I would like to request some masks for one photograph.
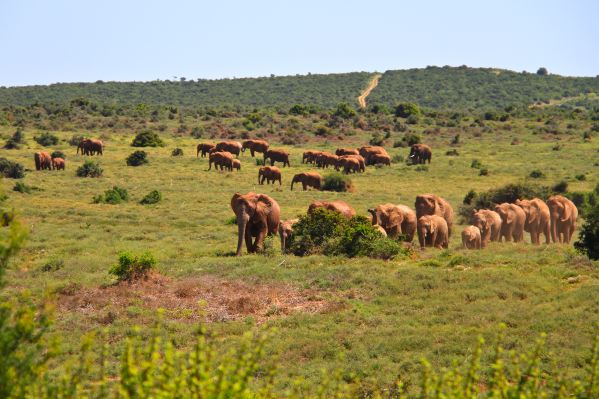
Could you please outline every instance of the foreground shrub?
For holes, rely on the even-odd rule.
[[[119,187],[115,186],[111,189],[107,190],[104,194],[96,196],[93,201],[94,203],[98,203],[119,204],[128,201],[129,197],[127,190]]]
[[[128,156],[126,160],[126,164],[129,166],[139,166],[148,163],[147,154],[145,151],[136,151],[132,153]]]
[[[34,140],[39,144],[46,147],[58,144],[59,140],[58,137],[48,132],[45,132],[40,135],[34,137]]]
[[[147,205],[151,204],[155,204],[161,201],[162,199],[162,194],[157,190],[153,190],[144,197],[140,202],[140,204]]]
[[[595,205],[587,209],[585,217],[585,222],[580,230],[579,236],[579,240],[574,243],[575,248],[586,255],[591,259],[595,260],[599,259],[599,204],[595,204]]]
[[[129,252],[121,252],[119,255],[118,263],[109,270],[109,274],[116,276],[119,281],[130,281],[145,277],[157,264],[156,260],[152,254],[147,251],[140,255],[134,255]]]
[[[149,131],[148,129],[137,134],[133,141],[131,145],[135,147],[163,147],[165,144],[156,132]]]
[[[7,178],[20,179],[25,176],[25,171],[24,166],[16,162],[12,161],[5,158],[0,158],[0,174]]]
[[[98,162],[90,160],[86,160],[84,164],[77,169],[76,174],[79,177],[90,177],[94,178],[102,176],[103,170],[98,163]]]
[[[21,145],[25,143],[25,136],[21,128],[18,128],[16,132],[7,140],[4,146],[5,149],[18,149],[22,146]]]
[[[347,192],[353,192],[355,189],[351,179],[346,175],[338,173],[334,173],[328,175],[324,177],[323,181],[322,190],[326,191]]]

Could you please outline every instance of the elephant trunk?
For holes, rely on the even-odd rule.
[[[284,255],[285,252],[286,246],[286,234],[284,233],[282,233],[280,237],[281,239],[281,251]]]
[[[260,184],[262,173],[262,171],[259,171],[258,178],[258,184]]]
[[[291,186],[291,191],[293,190],[293,186],[296,181],[297,181],[295,177],[292,179]]]
[[[238,242],[237,247],[236,256],[241,256],[243,242],[247,225],[249,221],[249,216],[242,208],[237,215],[238,235]]]

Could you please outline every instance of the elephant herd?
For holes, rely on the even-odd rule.
[[[575,230],[578,213],[576,206],[568,199],[560,195],[549,197],[547,202],[537,198],[529,200],[518,200],[514,203],[497,204],[493,210],[487,209],[475,210],[472,215],[471,224],[463,229],[461,235],[463,247],[467,249],[482,249],[491,241],[523,242],[525,231],[529,233],[533,244],[540,245],[540,234],[545,235],[545,242],[569,243]],[[417,233],[420,248],[447,248],[452,234],[454,214],[452,206],[444,199],[433,194],[417,195],[413,209],[406,205],[386,203],[367,210],[371,215],[372,224],[385,236],[411,243]],[[289,240],[293,233],[293,226],[298,219],[280,220],[281,211],[277,201],[267,195],[250,192],[244,195],[236,193],[231,200],[231,207],[235,214],[238,228],[238,242],[236,256],[241,255],[244,240],[249,254],[257,252],[262,248],[266,236],[278,233],[280,237],[282,253],[286,251]],[[339,213],[348,219],[355,216],[356,212],[349,204],[339,201],[313,201],[306,212],[310,213],[319,208],[323,208]]]
[[[66,162],[62,157],[53,157],[47,152],[42,151],[34,153],[34,160],[36,171],[45,170],[65,170]],[[101,140],[95,139],[83,138],[79,143],[77,147],[77,154],[81,153],[83,155],[103,155],[104,144]]]

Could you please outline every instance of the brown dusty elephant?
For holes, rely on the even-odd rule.
[[[578,215],[578,210],[574,203],[568,199],[560,195],[556,195],[549,198],[547,202],[550,211],[551,223],[551,236],[553,242],[566,243],[570,242],[576,227],[576,222]]]
[[[265,179],[268,184],[274,184],[277,180],[281,186],[282,182],[281,175],[281,171],[278,167],[270,166],[259,167],[258,179],[258,183],[263,186]]]
[[[530,233],[531,243],[538,245],[540,244],[540,236],[542,232],[545,236],[546,245],[551,242],[551,220],[549,207],[547,205],[544,201],[538,198],[535,198],[531,200],[516,200],[515,204],[523,209],[526,215],[526,221],[524,226],[524,230]]]
[[[405,236],[404,241],[408,242],[412,242],[417,226],[417,221],[416,214],[410,207],[403,205],[388,204],[382,204],[374,208],[368,209],[368,212],[372,214],[372,224],[381,226],[386,232],[389,237],[394,239],[401,235]]]
[[[471,225],[463,229],[461,234],[463,247],[466,249],[481,249],[482,245],[481,232],[479,228],[473,225]]]
[[[197,158],[201,152],[201,157],[205,157],[211,150],[215,148],[215,145],[213,144],[205,143],[201,143],[197,145],[197,151],[196,156]]]
[[[65,170],[65,160],[62,158],[57,157],[52,159],[52,169],[57,170]]]
[[[353,158],[358,160],[360,165],[360,172],[365,172],[365,168],[366,164],[365,163],[365,159],[360,155],[346,155],[342,156],[338,159],[347,158]]]
[[[484,209],[479,210],[474,210],[471,223],[481,231],[482,247],[486,247],[490,241],[498,242],[501,241],[501,232],[502,220],[499,214],[495,211]]]
[[[42,170],[51,170],[52,168],[52,159],[50,155],[50,154],[44,151],[39,151],[41,152],[37,152],[34,154],[34,158],[35,166],[37,171]]]
[[[359,155],[359,153],[357,149],[339,148],[335,151],[335,155],[339,156],[350,155]]]
[[[251,156],[254,157],[256,152],[261,153],[263,153],[267,151],[269,147],[269,143],[267,141],[263,140],[253,139],[249,139],[251,140],[246,140],[242,143],[242,147],[241,151],[243,152],[247,149],[251,150],[250,151]]]
[[[371,164],[375,165],[380,164],[388,166],[392,165],[391,164],[391,160],[389,156],[381,153],[377,153],[375,154],[371,154],[369,159],[371,163]]]
[[[336,167],[337,164],[339,160],[338,156],[328,152],[322,152],[316,156],[315,159],[316,166],[320,168],[327,168],[330,166]]]
[[[348,219],[350,219],[356,215],[355,211],[350,205],[343,201],[336,200],[334,201],[313,201],[309,206],[308,211],[309,215],[310,213],[319,208],[323,208],[328,210],[337,212],[339,213]]]
[[[513,238],[514,243],[523,241],[524,226],[526,219],[526,215],[523,209],[516,205],[511,203],[503,203],[495,206],[495,210],[500,216],[502,220],[501,236],[506,242],[510,242]]]
[[[99,155],[103,155],[103,151],[104,145],[102,141],[97,139],[93,139],[84,138],[80,142],[77,148],[77,154],[79,154],[79,150],[81,150],[82,155],[95,155],[97,152]]]
[[[372,165],[376,164],[372,161],[371,157],[375,156],[380,154],[383,155],[389,156],[387,152],[383,147],[377,146],[366,146],[358,148],[359,153],[364,159],[367,166]]]
[[[289,153],[283,150],[266,150],[263,155],[264,163],[266,164],[267,159],[270,159],[270,163],[273,167],[275,162],[282,162],[284,167],[285,166],[290,166],[289,157]]]
[[[451,237],[454,214],[452,206],[444,199],[432,194],[423,194],[417,196],[415,202],[415,207],[417,218],[418,220],[421,216],[428,215],[437,215],[443,217],[447,223],[448,231],[448,237]]]
[[[291,183],[291,190],[293,190],[294,183],[301,183],[304,191],[306,191],[308,187],[312,187],[320,191],[322,182],[322,177],[319,173],[315,172],[305,172],[303,173],[299,173],[294,176]]]
[[[233,163],[234,157],[228,152],[222,151],[224,152],[214,152],[209,155],[209,169],[210,171],[213,162],[215,166],[215,170],[218,170],[218,167],[220,167],[220,170],[226,169],[232,171],[233,167]]]
[[[281,252],[284,253],[287,251],[289,244],[289,240],[293,233],[293,227],[298,221],[298,219],[292,219],[288,220],[282,221],[279,224],[278,230],[281,242]]]
[[[354,157],[348,156],[340,156],[335,166],[336,171],[340,169],[338,168],[343,168],[343,174],[356,173],[360,173],[361,171],[360,161]]]
[[[236,159],[233,159],[232,164],[232,168],[238,170],[236,171],[240,171],[241,167],[241,163],[240,160]]]
[[[444,218],[437,215],[424,215],[418,219],[417,226],[418,236],[421,249],[427,247],[444,248],[448,248],[449,237],[448,236],[448,226]]]
[[[250,192],[246,194],[235,193],[231,200],[231,206],[236,216],[236,220],[238,228],[238,241],[236,255],[241,256],[243,241],[245,240],[248,253],[255,253],[262,249],[265,237],[269,235],[276,234],[280,221],[280,208],[277,202],[267,195]]]
[[[302,159],[302,163],[315,163],[316,161],[316,157],[323,152],[314,150],[309,150],[304,152],[303,151]]]
[[[432,150],[428,145],[424,144],[415,144],[411,146],[409,157],[412,161],[413,164],[425,164],[427,160],[430,165],[432,157]]]
[[[242,144],[238,142],[234,141],[223,141],[225,142],[220,142],[215,145],[215,149],[218,151],[224,151],[228,152],[237,156],[239,156],[240,153],[242,148]]]

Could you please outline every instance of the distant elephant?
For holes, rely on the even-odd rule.
[[[298,221],[298,219],[292,219],[288,220],[282,221],[279,224],[278,230],[281,242],[281,252],[284,253],[287,251],[289,243],[290,238],[293,233],[293,227]]]
[[[550,211],[551,223],[551,235],[553,243],[569,243],[576,228],[576,222],[578,215],[578,210],[574,203],[568,199],[560,195],[556,195],[549,198],[547,202]]]
[[[335,152],[335,155],[339,156],[350,155],[359,155],[359,153],[357,149],[338,148]]]
[[[225,142],[220,142],[215,145],[216,152],[217,151],[224,151],[228,152],[237,156],[239,156],[240,153],[242,148],[242,144],[238,142],[234,141],[223,141]]]
[[[335,201],[312,201],[308,209],[308,214],[319,208],[323,208],[328,210],[337,212],[339,213],[348,219],[350,219],[356,215],[356,213],[354,209],[344,201],[337,200]]]
[[[545,236],[546,244],[551,243],[551,219],[549,207],[547,205],[544,201],[538,198],[535,198],[531,200],[516,200],[515,204],[523,209],[526,215],[526,221],[524,226],[524,230],[530,233],[531,243],[538,245],[540,244],[540,236],[542,232]]]
[[[281,172],[278,167],[270,166],[259,167],[258,182],[261,186],[266,179],[267,184],[274,183],[278,180],[280,185],[282,184],[281,176]]]
[[[231,206],[236,216],[236,220],[238,228],[238,240],[236,256],[241,256],[243,241],[245,240],[248,253],[255,253],[262,249],[264,241],[266,236],[276,234],[279,226],[280,218],[280,208],[277,202],[267,195],[250,192],[246,194],[235,193],[231,200]],[[253,243],[251,239],[255,239]]]
[[[497,242],[501,241],[501,232],[502,220],[500,216],[497,212],[490,210],[482,209],[480,210],[474,210],[472,218],[472,224],[480,229],[482,247],[485,247],[491,241]]]
[[[421,216],[428,215],[437,215],[443,217],[447,223],[448,231],[448,237],[451,237],[454,214],[452,206],[444,199],[432,194],[423,194],[417,196],[415,202],[415,206],[417,218],[418,220]]]
[[[339,157],[339,159],[346,158],[353,158],[358,160],[360,167],[360,172],[365,172],[365,168],[366,164],[365,165],[365,160],[361,155],[357,155],[353,154],[355,155],[346,155]]]
[[[377,153],[375,154],[371,154],[369,159],[371,163],[375,165],[380,164],[388,166],[390,166],[391,162],[391,160],[389,156],[381,153]]]
[[[401,235],[405,237],[404,241],[408,242],[412,242],[417,226],[417,221],[416,214],[410,207],[403,205],[396,205],[389,203],[385,204],[382,204],[372,209],[368,209],[368,212],[372,214],[372,224],[381,226],[386,232],[389,237],[394,239]]]
[[[282,162],[284,167],[285,166],[290,166],[289,157],[289,153],[283,150],[267,150],[263,155],[264,163],[266,164],[267,159],[270,159],[270,163],[273,167],[275,162]]]
[[[482,245],[481,232],[479,228],[473,225],[470,225],[463,230],[461,235],[462,237],[462,244],[465,249],[481,249]]]
[[[52,159],[52,168],[55,170],[65,170],[65,160],[62,158],[57,157]]]
[[[365,146],[358,148],[359,154],[363,157],[367,166],[375,164],[371,158],[377,155],[384,155],[389,156],[387,152],[383,147],[377,146]]]
[[[39,151],[41,152],[37,152],[34,154],[34,158],[35,166],[37,171],[42,170],[51,170],[52,168],[52,159],[50,155],[50,154],[44,151]]]
[[[218,167],[220,167],[220,170],[226,169],[232,172],[233,166],[233,162],[234,158],[233,158],[232,154],[222,151],[224,152],[216,152],[210,153],[209,158],[209,169],[210,171],[213,162],[215,166],[215,170],[218,170]]]
[[[294,176],[291,183],[291,190],[293,190],[294,183],[301,183],[304,191],[306,191],[308,187],[312,187],[320,191],[322,182],[322,178],[320,174],[316,172],[305,172],[303,173],[299,173]]]
[[[310,150],[307,151],[303,152],[302,161],[302,163],[315,163],[316,161],[316,157],[323,152],[320,151]]]
[[[506,242],[510,242],[513,238],[514,243],[523,241],[524,226],[526,219],[526,215],[523,209],[514,204],[508,203],[503,203],[495,206],[495,210],[500,216],[502,220],[501,236]]]
[[[243,152],[247,149],[251,150],[250,151],[251,156],[254,157],[254,156],[256,152],[261,153],[263,153],[267,151],[269,147],[269,143],[267,141],[263,140],[254,139],[250,139],[243,142],[241,151]]]
[[[343,168],[343,173],[348,174],[352,172],[354,173],[358,173],[361,171],[360,162],[359,160],[353,157],[347,156],[340,156],[335,167],[337,171],[339,168]]]
[[[237,159],[233,159],[232,162],[232,167],[233,169],[237,169],[237,171],[240,171],[241,167],[241,162]]]
[[[432,157],[432,150],[428,145],[424,144],[415,144],[411,146],[409,157],[412,161],[413,164],[425,164],[427,160],[430,165]]]
[[[448,225],[443,217],[436,215],[424,215],[417,220],[417,228],[420,246],[422,250],[426,247],[443,248],[448,248],[449,237],[448,236]]]
[[[82,155],[90,155],[92,156],[96,154],[103,155],[103,149],[104,145],[102,141],[97,139],[93,139],[84,138],[80,142],[77,148],[77,154],[79,154],[79,150],[81,150]]]
[[[339,160],[338,156],[328,152],[322,152],[316,156],[315,159],[316,166],[320,168],[327,168],[330,166],[336,167],[337,164]]]
[[[201,143],[197,145],[197,150],[196,157],[198,157],[201,151],[201,156],[204,157],[213,149],[215,148],[215,145],[213,144],[205,143]]]

